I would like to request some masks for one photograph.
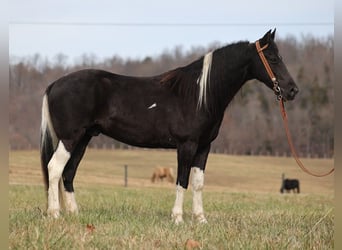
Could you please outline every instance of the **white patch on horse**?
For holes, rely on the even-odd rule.
[[[60,206],[59,201],[59,189],[58,185],[62,175],[64,168],[70,157],[70,153],[66,150],[64,145],[61,140],[60,142],[59,140],[58,146],[51,159],[48,164],[49,185],[48,194],[48,211],[47,209],[48,215],[49,215],[55,218],[59,217]]]
[[[171,215],[175,223],[175,224],[179,224],[183,222],[183,209],[184,191],[185,190],[182,186],[178,185],[177,184],[176,191],[176,198],[174,206],[172,210],[172,215]]]
[[[199,84],[199,89],[198,106],[197,104],[198,109],[202,107],[204,105],[206,108],[207,104],[207,98],[208,86],[210,83],[210,74],[212,62],[213,52],[209,52],[204,56],[202,70],[200,75],[197,81],[198,86]]]
[[[147,108],[150,109],[157,107],[157,105],[158,104],[154,103],[152,105]]]
[[[192,185],[193,197],[193,214],[199,223],[207,223],[207,221],[204,215],[203,209],[202,196],[202,192],[204,185],[204,171],[197,167],[193,167]]]

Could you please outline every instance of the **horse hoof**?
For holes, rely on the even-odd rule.
[[[176,218],[175,220],[175,224],[178,225],[185,223],[184,222],[182,218]]]
[[[78,209],[71,209],[67,210],[67,213],[71,215],[78,215],[79,211],[78,213]]]
[[[209,222],[205,219],[207,218],[201,218],[203,219],[199,219],[198,222],[198,223],[202,224],[206,224]]]
[[[181,214],[172,214],[172,219],[173,219],[175,224],[178,225],[183,223],[184,222]]]
[[[48,210],[47,213],[48,217],[54,218],[55,219],[59,218],[60,214],[59,210],[57,209],[50,209],[52,210]]]
[[[205,217],[204,214],[198,214],[200,215],[195,215],[197,222],[201,224],[207,224],[208,222]]]

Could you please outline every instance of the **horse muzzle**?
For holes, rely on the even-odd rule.
[[[288,101],[293,100],[299,91],[298,87],[296,86],[294,86],[288,89],[285,89],[281,88],[281,92],[282,98],[286,101]]]
[[[294,86],[296,87],[291,88],[289,92],[288,92],[286,97],[288,101],[289,100],[293,100],[299,91],[298,87]]]

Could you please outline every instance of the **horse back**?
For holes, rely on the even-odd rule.
[[[170,134],[168,122],[181,113],[177,111],[178,106],[174,96],[159,81],[158,77],[132,77],[119,75],[104,71],[98,70],[81,70],[62,77],[50,85],[46,92],[48,96],[51,117],[58,137],[66,139],[73,138],[75,134],[80,136],[88,132],[95,134],[102,133],[111,137],[129,144],[147,146],[161,146],[166,143],[168,148],[175,145]],[[150,141],[150,145],[143,145],[146,141]],[[159,138],[153,141],[153,137]]]

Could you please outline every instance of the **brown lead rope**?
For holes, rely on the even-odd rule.
[[[263,63],[268,74],[272,81],[274,85],[274,90],[278,100],[280,104],[280,109],[283,120],[286,133],[288,142],[292,155],[301,169],[308,174],[317,177],[323,177],[328,175],[334,172],[335,168],[333,167],[329,172],[322,174],[317,174],[310,171],[306,168],[300,160],[296,152],[289,129],[288,124],[287,114],[286,114],[284,102],[281,95],[279,86],[275,76],[263,52],[263,50],[267,48],[269,44],[267,44],[262,47],[260,47],[260,45],[259,41],[256,41],[256,48],[261,60]]]
[[[285,106],[283,101],[282,99],[279,101],[280,105],[280,109],[283,120],[287,138],[290,148],[292,155],[296,161],[299,167],[305,172],[313,176],[318,177],[323,177],[331,174],[335,170],[334,166],[329,172],[322,174],[320,174],[314,173],[308,170],[303,164],[300,160],[298,156],[294,147],[291,135],[289,130],[288,123],[287,115],[285,110]]]

